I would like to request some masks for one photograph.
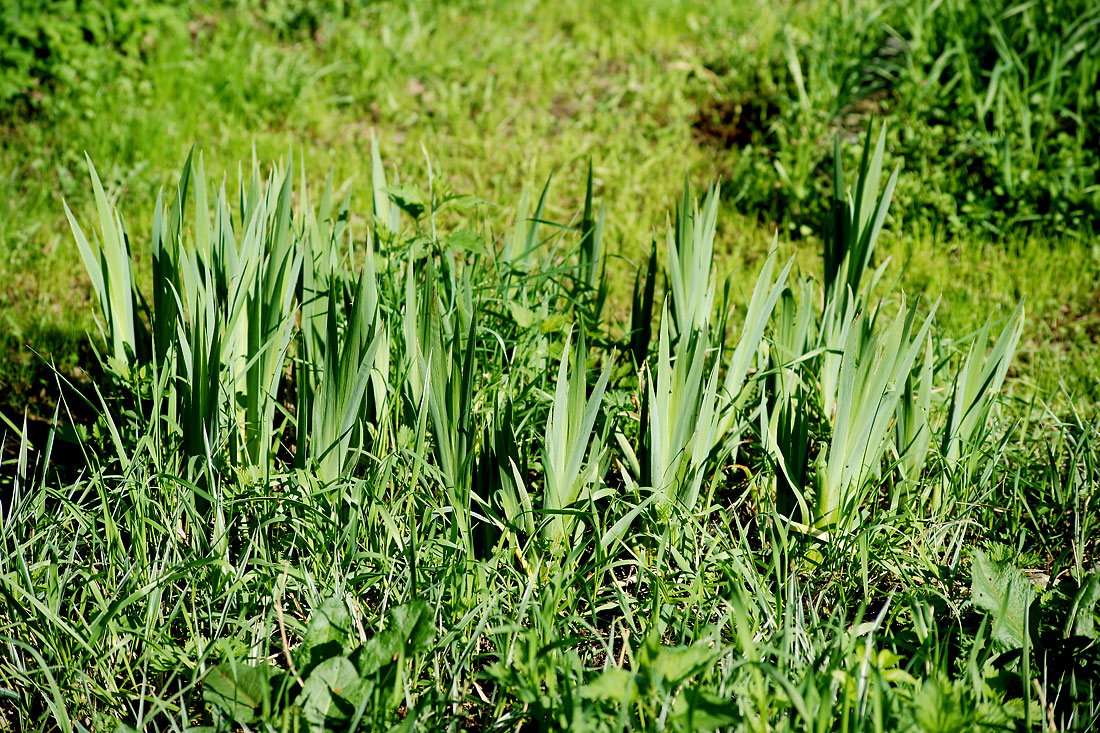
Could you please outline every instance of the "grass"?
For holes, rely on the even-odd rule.
[[[155,196],[192,144],[201,145],[211,170],[229,169],[256,149],[261,159],[274,159],[293,147],[320,176],[334,169],[336,182],[353,181],[353,211],[369,207],[363,183],[371,172],[364,145],[372,128],[411,177],[425,178],[428,149],[435,176],[451,188],[505,204],[526,188],[537,190],[555,172],[555,192],[581,191],[588,159],[595,165],[595,188],[607,205],[611,306],[625,309],[633,263],[642,261],[655,230],[678,200],[681,176],[705,182],[735,171],[746,152],[698,144],[697,114],[720,89],[702,64],[712,57],[740,57],[758,35],[760,60],[781,47],[769,40],[787,21],[797,27],[816,18],[816,5],[795,13],[737,3],[723,10],[692,6],[635,8],[614,39],[594,31],[610,21],[602,10],[518,5],[502,13],[456,5],[418,7],[412,12],[382,4],[347,19],[324,13],[315,37],[245,8],[212,8],[191,18],[180,11],[146,50],[140,76],[106,71],[93,92],[61,86],[55,96],[63,101],[5,128],[0,154],[6,174],[0,199],[0,238],[8,255],[0,266],[6,351],[13,354],[1,377],[12,396],[8,410],[36,395],[50,379],[23,347],[29,343],[64,364],[92,325],[87,317],[89,295],[59,199],[83,214],[92,203],[83,182],[84,150],[100,163],[108,196],[125,202],[136,231],[148,231]],[[990,309],[1024,297],[1037,304],[1029,330],[1043,349],[1069,350],[1069,369],[1035,374],[1047,386],[1065,376],[1076,399],[1096,391],[1087,371],[1076,367],[1092,340],[1086,335],[1048,332],[1051,322],[1089,317],[1098,268],[1090,247],[1069,244],[1048,255],[1043,233],[1006,235],[1022,256],[1004,257],[991,234],[975,231],[949,244],[990,286],[954,299],[957,318],[974,327]],[[905,262],[906,289],[951,290],[940,228],[895,207],[897,240],[879,250]],[[729,269],[767,253],[772,233],[752,202],[736,195],[751,180],[738,173],[725,183],[718,258]],[[808,212],[778,221],[809,232],[819,229],[815,214]],[[579,198],[551,198],[552,216],[565,220]],[[1050,255],[1082,278],[1047,277]],[[814,158],[825,166],[833,137],[817,137]],[[484,213],[498,230],[506,220],[507,205]],[[808,240],[802,262],[809,266],[819,246]],[[913,156],[906,156],[902,182],[916,170]],[[527,48],[524,64],[514,64],[514,49]],[[775,181],[760,178],[752,190],[774,187]]]
[[[714,70],[714,88],[699,118],[699,127],[715,145],[738,147],[735,166],[739,198],[747,208],[785,218],[794,233],[800,221],[820,215],[828,184],[828,154],[823,142],[838,128],[854,138],[870,113],[895,122],[889,147],[907,161],[897,189],[897,204],[908,217],[935,226],[946,236],[969,236],[980,230],[998,237],[1025,227],[1075,236],[1090,232],[1097,204],[1094,110],[1096,103],[1092,58],[1096,51],[1100,16],[1089,3],[1021,4],[997,0],[969,3],[951,1],[915,3],[889,2],[808,5],[790,13],[790,23],[762,25],[754,44],[708,54],[707,66]]]
[[[901,5],[629,5],[619,10],[512,3],[353,7],[270,3],[151,8],[166,19],[135,56],[121,39],[91,85],[58,75],[3,133],[6,350],[0,486],[0,730],[614,729],[1089,730],[1097,721],[1097,477],[1096,251],[1068,208],[1048,226],[1012,227],[980,197],[953,222],[914,209],[911,196],[944,194],[942,180],[919,186],[931,147],[906,148],[890,115],[917,114],[903,80],[884,124],[819,109],[853,39],[878,37]],[[748,69],[782,80],[800,66],[809,85],[791,112],[780,104],[766,138],[724,149],[699,121]],[[740,171],[697,201],[689,184]],[[999,20],[1006,28],[1043,10],[1032,6]],[[983,42],[973,23],[957,39]],[[790,120],[814,130],[797,142]],[[1050,59],[1033,41],[1024,57]]]
[[[102,314],[104,379],[94,390],[95,429],[72,440],[85,468],[68,483],[50,465],[56,429],[43,449],[20,441],[4,523],[5,662],[0,672],[13,726],[54,724],[64,729],[233,727],[308,728],[457,725],[482,728],[757,728],[760,724],[876,730],[987,726],[1088,727],[1097,713],[1087,659],[1095,634],[1094,463],[1088,429],[1044,444],[1050,462],[1026,462],[1030,430],[1051,428],[1049,413],[1032,410],[1035,428],[1002,418],[995,399],[1022,328],[1022,312],[959,343],[933,328],[934,314],[899,308],[870,261],[883,210],[881,138],[857,176],[864,203],[842,206],[830,238],[838,267],[821,278],[765,262],[752,299],[700,305],[696,292],[715,292],[718,273],[705,245],[714,235],[713,203],[681,208],[668,240],[670,262],[692,252],[693,269],[669,268],[663,307],[631,319],[660,323],[640,366],[620,354],[635,340],[595,307],[606,284],[590,275],[600,227],[515,219],[517,249],[489,236],[475,209],[451,228],[436,216],[464,201],[375,175],[365,251],[357,249],[349,212],[325,189],[316,208],[291,164],[241,177],[234,195],[212,194],[198,158],[189,158],[176,189],[154,213],[151,291],[128,276],[143,256],[125,249],[120,215],[106,204],[89,227],[74,223]],[[1042,593],[1020,565],[1052,549],[1030,538],[1039,520],[1021,495],[1053,479],[1078,522],[1065,550],[1044,556]],[[793,340],[778,301],[805,293]],[[1011,506],[1026,512],[979,527]],[[742,334],[724,347],[726,322]],[[64,405],[86,397],[63,389]]]

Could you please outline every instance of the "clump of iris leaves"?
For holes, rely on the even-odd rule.
[[[234,181],[210,185],[200,156],[189,156],[176,186],[158,199],[151,232],[133,241],[89,162],[97,220],[70,223],[95,294],[103,378],[83,390],[64,381],[49,437],[32,446],[24,425],[15,461],[5,467],[0,563],[0,729],[141,730],[567,729],[936,731],[1089,728],[1097,718],[1095,523],[1096,426],[1007,410],[1002,394],[1024,323],[1022,306],[963,336],[941,333],[934,315],[947,304],[903,297],[874,254],[899,174],[883,172],[885,136],[869,133],[854,181],[835,163],[822,271],[801,272],[776,240],[750,292],[736,292],[714,264],[718,187],[698,203],[686,187],[667,231],[637,271],[630,312],[616,319],[607,303],[605,217],[589,185],[579,217],[555,224],[545,214],[550,191],[520,199],[510,231],[487,231],[478,216],[486,202],[453,193],[437,180],[403,182],[372,147],[371,212],[357,217],[330,179],[318,195],[292,157],[263,171],[255,160]],[[1066,523],[1060,552],[1036,560],[1034,533]]]

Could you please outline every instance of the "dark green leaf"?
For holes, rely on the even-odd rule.
[[[931,732],[954,733],[972,729],[973,723],[971,715],[962,702],[960,692],[945,681],[933,678],[926,679],[914,700],[914,715],[918,730]]]
[[[605,670],[592,681],[580,688],[580,695],[585,698],[599,700],[627,702],[636,688],[635,675],[631,672],[620,667],[612,667]]]
[[[254,666],[242,663],[227,661],[220,664],[208,673],[203,684],[203,693],[206,704],[219,707],[227,716],[240,723],[250,723],[266,712],[270,704],[272,686],[270,681],[278,674],[278,670],[268,665]]]
[[[1030,582],[1023,572],[1009,563],[999,563],[989,559],[983,551],[977,551],[974,556],[972,571],[972,599],[974,604],[991,615],[993,638],[1010,649],[1021,648],[1027,637],[1026,614],[1034,598],[1034,590]]]
[[[349,648],[351,633],[351,619],[346,605],[340,597],[334,597],[325,601],[321,606],[314,610],[301,647],[298,652],[299,664],[302,675],[308,675],[311,670],[326,659],[344,654]]]
[[[1074,602],[1073,617],[1073,631],[1074,635],[1086,637],[1090,639],[1100,639],[1095,626],[1095,617],[1097,606],[1100,601],[1100,574],[1094,574],[1085,581],[1077,594]]]
[[[651,664],[658,677],[671,687],[677,685],[707,666],[711,660],[719,652],[703,643],[697,643],[686,647],[677,647],[661,646]]]
[[[685,689],[673,705],[673,714],[683,721],[679,727],[685,730],[708,731],[736,725],[742,718],[736,704],[713,693],[703,690]]]
[[[426,208],[424,196],[417,187],[407,184],[387,186],[385,191],[392,202],[414,219],[419,218]]]
[[[368,690],[361,682],[354,665],[345,656],[328,658],[317,666],[306,680],[298,699],[307,720],[315,727],[323,726],[326,720],[344,720],[352,715]]]
[[[446,236],[443,241],[445,249],[458,252],[477,255],[485,255],[487,251],[486,245],[483,237],[470,229],[462,229]]]
[[[414,601],[394,608],[386,615],[385,628],[365,643],[355,654],[357,667],[361,675],[365,677],[376,673],[390,663],[423,649],[434,635],[431,610],[423,601]]]
[[[425,602],[417,600],[393,608],[391,614],[393,629],[399,632],[408,652],[411,653],[423,649],[434,635],[431,610]]]

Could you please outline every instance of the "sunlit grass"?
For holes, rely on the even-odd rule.
[[[943,184],[909,146],[918,120],[857,136],[867,117],[830,121],[816,111],[857,55],[807,56],[805,49],[849,48],[881,29],[866,5],[481,3],[406,6],[238,5],[178,11],[142,54],[142,78],[106,74],[0,131],[0,326],[0,408],[0,730],[578,729],[887,730],[1089,729],[1096,726],[1098,588],[1097,253],[1086,233],[945,228],[912,206],[920,192],[942,209]],[[705,103],[799,68],[798,111],[765,147],[717,148],[695,126]],[[1046,170],[1043,157],[1013,158],[1012,176]],[[1015,95],[1003,111],[1025,110],[1010,72],[996,94]],[[779,218],[760,201],[803,199]],[[1046,11],[1030,4],[1000,25]],[[696,199],[691,188],[730,175]]]
[[[1049,673],[1051,636],[1022,623],[1032,585],[1006,553],[986,558],[974,575],[975,607],[993,619],[957,607],[971,596],[954,578],[972,529],[1020,454],[1009,452],[996,394],[1020,333],[1019,311],[988,352],[989,330],[970,338],[965,355],[934,326],[935,308],[904,308],[889,316],[881,272],[853,272],[869,264],[863,232],[881,217],[834,231],[834,274],[777,272],[775,251],[764,262],[748,303],[736,295],[713,302],[721,270],[705,250],[691,268],[653,273],[664,284],[647,317],[657,322],[656,344],[603,319],[601,270],[593,270],[598,235],[591,194],[575,227],[522,217],[504,246],[478,220],[476,202],[385,179],[377,152],[365,249],[357,253],[350,220],[327,187],[316,200],[288,160],[214,194],[199,157],[190,158],[153,218],[154,295],[128,276],[143,254],[118,250],[121,216],[107,204],[81,232],[98,298],[106,379],[95,389],[97,421],[83,438],[81,477],[67,483],[49,466],[57,431],[43,447],[23,439],[12,464],[1,573],[7,655],[0,664],[0,685],[19,721],[52,721],[62,728],[344,727],[370,721],[436,726],[441,714],[470,726],[756,728],[761,716],[790,726],[886,730],[952,714],[973,725],[1041,721],[1056,713],[1069,725],[1094,716],[1095,700],[1070,680],[1087,680],[1085,671]],[[1080,554],[1092,557],[1095,528],[1075,534],[1058,567],[1081,589],[1067,623],[1089,623],[1097,601]],[[709,242],[716,226],[709,204],[698,209],[688,192],[667,244],[675,263],[691,242]],[[881,150],[864,160],[853,187],[879,212]],[[976,683],[945,661],[950,649],[968,648],[975,669],[1004,668],[1004,680]],[[1091,454],[1055,445],[1092,486]],[[463,201],[474,204],[467,228],[443,215]],[[1086,653],[1092,626],[1081,626],[1079,653]],[[1075,493],[1079,513],[1094,502]]]

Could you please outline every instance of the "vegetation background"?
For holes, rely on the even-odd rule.
[[[1100,376],[1100,7],[1088,0],[697,2],[340,1],[110,2],[0,0],[0,395],[4,557],[0,562],[0,729],[231,726],[261,718],[270,726],[739,727],[961,730],[984,726],[1087,729],[1097,721],[1095,664],[1097,420]],[[157,380],[165,354],[112,351],[117,327],[67,216],[107,242],[106,204],[125,214],[136,293],[161,292],[150,233],[167,226],[184,159],[214,201],[223,181],[236,217],[256,210],[236,188],[257,162],[270,211],[292,161],[294,247],[316,230],[345,248],[331,278],[333,333],[344,339],[358,316],[385,314],[393,380],[346,408],[366,458],[334,460],[316,446],[347,445],[319,433],[302,399],[309,336],[292,329],[283,391],[247,408],[287,420],[209,475],[191,464],[210,436],[173,413],[160,435],[153,406],[185,399]],[[838,240],[835,163],[879,192],[899,166],[867,272],[888,261],[881,278],[852,288],[876,338],[888,338],[895,313],[923,297],[907,345],[938,297],[931,345],[902,370],[938,438],[910,476],[908,445],[859,466],[854,482],[830,481],[814,457],[841,444],[818,362],[826,363],[829,302],[845,307],[827,267]],[[695,395],[666,409],[705,425],[708,380],[752,355],[743,400],[715,411],[714,443],[682,465],[656,467],[647,374]],[[485,510],[461,497],[490,455],[514,491],[524,483],[539,508],[526,532],[499,506],[504,539],[471,539]],[[601,417],[557,426],[586,467],[579,484],[556,488],[549,416],[558,402]],[[802,283],[814,290],[813,343],[784,363],[783,315],[794,315]],[[754,288],[781,271],[790,288],[762,317],[762,347],[741,350]],[[970,368],[982,375],[981,426],[961,449],[954,400]],[[505,277],[495,253],[530,233],[553,253]],[[702,485],[690,532],[648,497]],[[439,275],[441,322],[417,327],[405,280],[427,290]],[[375,312],[357,298],[368,239],[379,258]],[[448,424],[443,403],[427,416],[430,393],[473,404],[470,424]],[[841,529],[819,485],[832,486],[865,521]],[[346,211],[348,231],[308,219],[331,179],[330,211]],[[586,496],[586,539],[565,559],[558,548]],[[1027,303],[1011,365],[996,350],[1021,301]],[[493,324],[510,363],[469,324],[515,300]],[[719,179],[723,188],[691,219],[684,178],[698,190]],[[251,671],[220,692],[204,679],[238,660]],[[436,372],[415,360],[447,345],[457,376]],[[695,321],[678,280],[715,296]],[[317,335],[317,373],[334,373],[340,361]],[[861,157],[884,130],[880,180]],[[467,332],[484,375],[462,379]],[[350,703],[333,691],[350,664],[359,692]],[[186,502],[167,489],[169,465],[192,492]],[[656,303],[638,316],[647,274],[656,282]],[[229,422],[246,398],[230,395],[215,421]],[[672,269],[689,245],[702,274]],[[445,251],[466,247],[472,260],[449,271]],[[393,265],[426,248],[434,268]],[[508,467],[503,446],[542,457]],[[539,228],[527,224],[551,175]],[[222,528],[201,542],[187,533],[204,523]],[[103,186],[97,203],[87,157]],[[187,278],[171,281],[184,306]],[[955,498],[926,511],[937,491]],[[639,323],[653,332],[635,351]]]
[[[507,205],[524,186],[540,186],[553,171],[564,197],[551,202],[558,219],[573,211],[588,159],[595,165],[597,192],[606,205],[613,252],[637,264],[678,197],[680,180],[726,180],[719,259],[753,261],[767,249],[776,226],[807,259],[818,255],[814,238],[827,209],[833,134],[842,132],[850,165],[860,133],[873,114],[890,124],[887,164],[904,163],[884,247],[896,260],[907,290],[949,294],[948,318],[964,325],[1026,297],[1031,315],[1023,357],[1044,395],[1065,383],[1072,397],[1095,401],[1096,265],[1097,166],[1096,9],[1089,3],[793,3],[665,4],[415,3],[409,7],[367,2],[156,3],[8,2],[3,6],[3,194],[0,198],[5,366],[2,375],[9,410],[53,383],[24,344],[62,361],[78,352],[89,324],[88,291],[60,205],[63,196],[77,212],[90,210],[83,153],[97,161],[111,196],[125,202],[135,231],[146,231],[153,201],[192,144],[204,152],[210,170],[232,170],[242,158],[272,159],[292,149],[304,155],[313,176],[355,181],[352,211],[361,211],[368,195],[366,141],[372,129],[411,179],[424,178],[427,149],[436,170],[454,189]],[[610,262],[615,302],[624,303],[631,266]]]

